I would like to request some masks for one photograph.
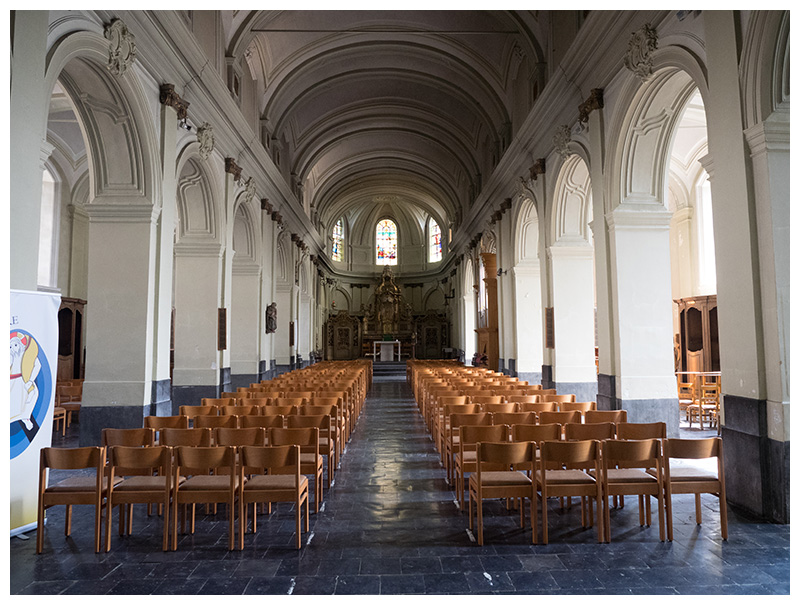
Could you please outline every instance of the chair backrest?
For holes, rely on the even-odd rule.
[[[304,404],[308,402],[309,396],[308,398],[304,397],[284,397],[276,398],[272,400],[271,405],[276,406],[299,406]]]
[[[558,405],[554,402],[540,402],[526,403],[519,403],[518,406],[519,411],[525,411],[538,413],[545,412],[555,412]]]
[[[451,433],[453,436],[457,434],[460,426],[473,425],[491,425],[493,422],[493,417],[491,413],[485,412],[478,412],[476,413],[454,413],[449,415]]]
[[[141,428],[125,429],[103,428],[101,434],[101,444],[104,446],[121,446],[144,447],[153,446],[155,441],[155,430],[152,428]]]
[[[174,448],[175,474],[188,474],[195,475],[208,474],[217,469],[228,468],[231,475],[235,475],[236,467],[236,461],[235,448],[231,446],[200,446],[196,447],[186,446],[179,446]],[[230,481],[233,485],[233,476]]]
[[[513,402],[508,403],[489,403],[481,404],[482,409],[487,412],[498,413],[511,413],[516,412],[518,408],[518,404]]]
[[[221,427],[214,430],[214,444],[221,446],[242,446],[246,445],[257,446],[261,446],[265,444],[266,434],[266,430],[264,427],[230,428]]]
[[[316,415],[297,415],[287,417],[287,427],[291,429],[300,428],[316,427],[319,431],[319,436],[329,438],[332,434],[332,419],[330,415],[326,414],[320,414]]]
[[[182,429],[166,428],[161,431],[160,438],[161,445],[177,447],[178,446],[187,446],[206,447],[211,446],[212,440],[212,432],[210,428],[194,428]]]
[[[603,468],[615,467],[634,468],[655,468],[656,472],[660,474],[662,466],[661,461],[661,451],[662,447],[660,439],[631,440],[616,440],[610,439],[603,442],[602,447]]]
[[[165,446],[142,447],[120,446],[111,446],[109,450],[109,476],[144,475],[151,475],[155,472],[162,475],[169,474],[172,460],[172,448]]]
[[[316,395],[311,398],[308,405],[314,406],[335,405],[339,407],[343,404],[343,395],[339,396],[320,396]]]
[[[262,473],[268,471],[272,474],[295,474],[299,481],[300,469],[300,447],[296,445],[268,446],[246,446],[240,447],[241,465],[250,469],[257,469]]]
[[[226,398],[241,399],[245,396],[243,394],[237,391],[238,392],[221,392],[220,394],[220,398]]]
[[[695,460],[711,458],[723,458],[722,443],[721,437],[711,437],[709,438],[687,439],[670,438],[663,441],[665,458],[678,459],[690,459]]]
[[[615,438],[615,423],[607,422],[601,423],[567,423],[564,428],[564,432],[566,440],[588,440],[593,439],[601,441]]]
[[[495,394],[503,394],[506,402],[522,404],[533,403],[540,403],[540,395],[536,394],[523,394],[519,391],[515,392],[507,392],[495,391]]]
[[[106,447],[88,446],[90,447],[66,448],[59,448],[45,447],[40,450],[40,468],[43,472],[45,468],[64,470],[75,470],[93,468],[97,469],[99,476],[102,476],[105,463]]]
[[[268,437],[270,445],[299,445],[303,452],[315,451],[318,455],[319,443],[319,428],[315,427],[303,427],[301,428],[270,428]]]
[[[505,470],[515,466],[533,468],[535,463],[536,453],[536,444],[530,441],[518,442],[477,442],[476,447],[477,471],[479,478],[481,471],[500,469]]]
[[[244,416],[240,418],[240,428],[247,428],[260,427],[266,430],[274,427],[281,428],[285,425],[285,417],[279,413],[274,415],[248,416]]]
[[[446,410],[447,406],[460,405],[466,405],[470,404],[467,396],[461,395],[443,395],[436,398],[438,404],[442,410]]]
[[[238,425],[238,417],[229,415],[223,416],[207,415],[209,416],[196,416],[194,419],[194,428],[209,428],[213,429],[221,427],[232,428],[236,428]]]
[[[176,416],[146,416],[144,419],[144,424],[145,428],[151,428],[157,431],[159,431],[165,428],[189,428],[189,421],[188,417],[181,415]]]
[[[559,402],[559,411],[578,411],[584,414],[589,411],[596,409],[596,402]]]
[[[568,423],[581,423],[581,413],[578,411],[565,411],[563,412],[557,411],[555,412],[542,412],[538,414],[539,422],[543,424],[556,423],[564,425]]]
[[[562,428],[560,424],[554,423],[549,424],[516,424],[511,427],[511,440],[515,442],[522,442],[531,441],[537,443],[543,441],[558,440],[561,436]]]
[[[609,422],[616,424],[624,422],[627,422],[627,410],[591,410],[586,412],[584,416],[586,423]]]
[[[624,422],[616,425],[616,429],[617,439],[629,440],[633,440],[666,438],[666,423],[662,422],[644,423],[632,423]]]
[[[562,468],[565,464],[571,468],[592,468],[599,471],[600,442],[595,440],[571,441],[562,441],[554,440],[539,442],[541,465],[543,469]]]
[[[218,415],[218,408],[215,406],[203,406],[181,405],[179,409],[180,414],[185,416],[191,420],[195,417],[201,415]]]
[[[261,416],[273,416],[278,415],[285,416],[297,414],[298,406],[292,405],[270,405],[261,408]]]
[[[445,404],[442,411],[444,417],[448,418],[453,414],[473,414],[482,412],[480,404],[459,404]]]
[[[232,406],[236,404],[237,398],[229,397],[222,397],[220,398],[201,398],[200,405],[203,406],[214,406],[220,408],[227,405]]]
[[[553,395],[557,394],[557,389],[547,389],[541,388],[541,384],[540,387],[536,392],[542,396],[543,397],[547,395]],[[540,400],[544,401],[544,399],[543,398]]]
[[[288,390],[284,392],[284,398],[298,398],[308,400],[310,400],[315,394],[313,390],[302,390],[292,391]]]
[[[260,415],[260,406],[252,405],[234,405],[232,406],[225,406],[220,409],[220,416],[237,416],[256,415]]]
[[[542,401],[548,402],[550,401],[558,403],[567,402],[575,402],[575,394],[560,394],[562,395],[554,394],[547,393],[542,395]]]
[[[80,401],[82,397],[82,385],[62,384],[57,385],[56,392],[57,400],[62,403],[65,402]]]
[[[242,406],[259,407],[263,407],[269,405],[272,399],[268,397],[252,397],[243,400],[239,400],[235,405]]]
[[[537,415],[533,412],[512,412],[508,413],[504,412],[493,412],[492,415],[494,424],[505,424],[511,426],[518,424],[536,424]]]
[[[508,425],[463,425],[459,427],[459,432],[460,446],[463,451],[474,449],[474,445],[479,442],[497,442],[508,441],[509,429]]]
[[[476,394],[470,396],[470,403],[477,404],[499,404],[503,403],[503,399],[501,395],[483,394]]]

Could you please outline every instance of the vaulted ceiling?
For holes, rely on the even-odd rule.
[[[275,144],[279,145],[306,203],[327,226],[346,213],[369,213],[369,207],[389,200],[418,207],[447,224],[458,223],[510,140],[532,101],[533,70],[543,62],[538,21],[533,11],[236,11],[228,36],[228,55],[245,57],[257,84],[259,113]]]

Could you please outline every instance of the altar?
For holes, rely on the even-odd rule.
[[[394,340],[392,341],[373,341],[373,360],[378,361],[399,361],[401,354],[401,340]],[[379,360],[377,350],[380,345],[380,357]]]

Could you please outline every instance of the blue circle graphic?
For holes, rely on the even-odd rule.
[[[43,350],[40,345],[38,355],[41,368],[34,382],[38,389],[38,397],[31,416],[33,426],[30,430],[25,427],[22,421],[15,421],[10,424],[10,459],[14,459],[27,449],[44,423],[52,400],[53,388],[50,366]],[[20,333],[36,341],[31,334],[23,330],[15,329],[10,334]]]

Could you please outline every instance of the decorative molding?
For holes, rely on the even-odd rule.
[[[256,185],[253,176],[247,178],[247,179],[244,183],[245,192],[244,196],[244,200],[247,204],[251,203],[255,196],[256,192]]]
[[[628,49],[626,54],[623,59],[624,66],[631,71],[643,82],[648,80],[652,74],[653,66],[653,54],[658,46],[658,36],[656,30],[646,23],[637,31],[632,33],[628,45]]]
[[[129,31],[127,27],[121,19],[114,19],[111,23],[105,26],[104,31],[104,36],[109,42],[109,56],[107,67],[111,73],[117,76],[122,76],[132,65],[135,60],[137,51],[134,37]]]
[[[175,109],[179,122],[187,119],[189,102],[181,98],[179,94],[175,90],[174,84],[167,83],[160,86],[160,93],[159,100],[162,105]]]
[[[282,220],[282,215],[277,211],[273,211],[271,214],[271,220],[275,221],[276,222],[280,225],[282,226],[283,225]]]
[[[261,201],[261,209],[269,214],[273,214],[273,208],[271,204],[269,202],[267,198],[262,198]]]
[[[604,108],[603,92],[603,88],[596,88],[591,90],[590,96],[588,98],[585,102],[579,105],[579,120],[582,124],[588,122],[589,115],[592,111]]]
[[[534,199],[533,186],[533,182],[530,178],[526,180],[524,177],[518,177],[516,184],[516,196],[521,199],[524,198]]]
[[[197,139],[200,146],[198,153],[201,159],[205,161],[210,157],[215,145],[215,140],[212,126],[208,122],[204,122],[197,130]]]
[[[571,128],[565,124],[556,128],[556,131],[553,137],[552,141],[556,151],[564,162],[568,158],[574,153],[570,150],[569,145],[572,139],[571,134]]]
[[[504,213],[512,208],[512,199],[510,198],[505,198],[503,202],[500,205],[500,209],[501,213]]]
[[[236,162],[233,158],[227,157],[225,160],[225,173],[232,175],[235,182],[238,182],[241,178],[242,168],[236,164]]]
[[[546,173],[546,167],[545,158],[538,158],[534,163],[529,169],[530,177],[533,181],[536,181],[539,175],[542,175]]]

